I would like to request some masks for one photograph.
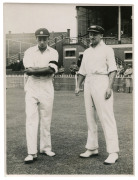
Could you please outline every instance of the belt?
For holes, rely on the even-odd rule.
[[[50,81],[54,78],[51,76],[30,76],[29,78],[35,81]]]

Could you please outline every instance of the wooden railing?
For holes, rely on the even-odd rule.
[[[70,37],[72,38],[67,37],[65,43],[67,44],[71,44],[82,43],[85,47],[89,47],[90,43],[90,39],[85,37]],[[103,42],[104,40],[105,44],[110,45],[117,45],[118,43],[118,39],[115,37],[103,37]],[[126,38],[122,38],[121,40],[121,44],[132,44],[132,37],[128,37]]]

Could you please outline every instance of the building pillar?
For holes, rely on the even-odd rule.
[[[19,44],[20,42],[19,48],[20,46],[19,58],[20,62],[21,60],[21,51],[22,53],[21,47],[22,45],[20,41]]]
[[[77,8],[76,9],[76,37],[78,37],[78,19]]]
[[[57,36],[55,39],[55,48],[56,50],[57,40]]]
[[[121,7],[119,5],[118,10],[118,44],[121,44]]]
[[[70,45],[70,29],[67,29],[67,32],[68,42]]]
[[[6,64],[8,67],[9,63],[9,39],[6,41],[8,41],[7,45],[8,43],[7,52],[7,56],[8,54],[7,60],[7,64]]]
[[[70,29],[67,29],[67,34],[70,39]]]

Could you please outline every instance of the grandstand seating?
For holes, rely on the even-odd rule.
[[[23,40],[23,38],[16,37],[20,39],[18,40],[13,40],[15,38],[10,39],[6,39],[6,65],[9,66],[13,63],[17,62],[17,60],[22,60],[24,55],[24,51],[28,49],[30,47],[36,45],[36,43],[34,44],[27,42],[19,41],[20,40]],[[59,51],[62,51],[61,46],[59,46],[59,44],[66,38],[67,34],[67,33],[55,33],[52,35],[53,39],[51,37],[49,40],[49,46],[50,46],[57,49],[56,45],[58,44],[58,48],[59,47],[60,47],[60,50]],[[60,56],[62,56],[62,53],[60,52]],[[33,40],[29,41],[32,42],[33,42]],[[60,36],[55,36],[58,35]],[[28,41],[28,39],[26,40]]]
[[[23,36],[20,37],[18,34],[17,39],[16,41],[15,38],[10,39],[6,39],[6,61],[7,69],[9,69],[11,64],[16,62],[19,60],[23,61],[24,51],[30,47],[36,45],[31,43],[34,42],[33,37],[31,36],[32,40],[28,41],[29,37],[29,34],[27,37],[27,42],[20,41],[18,40],[23,40]],[[59,54],[59,65],[62,66],[63,64],[63,44],[68,44],[72,45],[74,44],[78,44],[85,48],[89,47],[89,39],[85,37],[74,38],[70,38],[67,33],[62,33],[64,34],[58,33],[53,33],[52,38],[50,38],[49,42],[49,46],[50,46],[58,50]],[[103,39],[106,44],[111,45],[117,44],[117,39],[114,37],[104,37]],[[117,64],[122,65],[124,65],[124,59],[120,58],[117,54],[116,59]],[[130,37],[128,42],[127,40],[129,39],[127,38],[123,41],[128,43],[130,40],[130,43],[132,43],[132,39]],[[56,35],[59,35],[57,38]],[[9,36],[6,37],[9,38]]]

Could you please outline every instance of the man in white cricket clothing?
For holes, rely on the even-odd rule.
[[[28,154],[24,161],[27,163],[31,163],[37,159],[37,136],[39,120],[39,113],[40,115],[40,153],[44,153],[49,156],[55,156],[55,154],[52,150],[51,139],[50,128],[51,124],[52,112],[54,96],[54,91],[52,79],[54,73],[58,72],[58,52],[54,49],[48,46],[49,32],[46,28],[39,28],[35,33],[36,38],[38,45],[30,48],[24,53],[23,63],[25,67],[25,72],[28,78],[25,85],[25,89],[26,117],[26,132],[27,146]]]
[[[113,110],[113,91],[112,89],[115,76],[116,76],[117,70],[113,49],[105,44],[102,39],[104,33],[104,29],[100,26],[94,25],[88,28],[89,36],[91,43],[90,47],[84,51],[83,57],[80,69],[78,73],[78,82],[77,86],[75,90],[76,95],[79,95],[81,83],[85,80],[84,90],[84,94],[86,114],[88,129],[88,134],[86,146],[86,151],[79,156],[86,158],[92,156],[98,155],[98,147],[99,147],[98,143],[97,120],[97,114],[102,126],[105,136],[107,152],[110,154],[104,162],[104,164],[113,164],[117,161],[118,157],[119,148],[117,128]]]

